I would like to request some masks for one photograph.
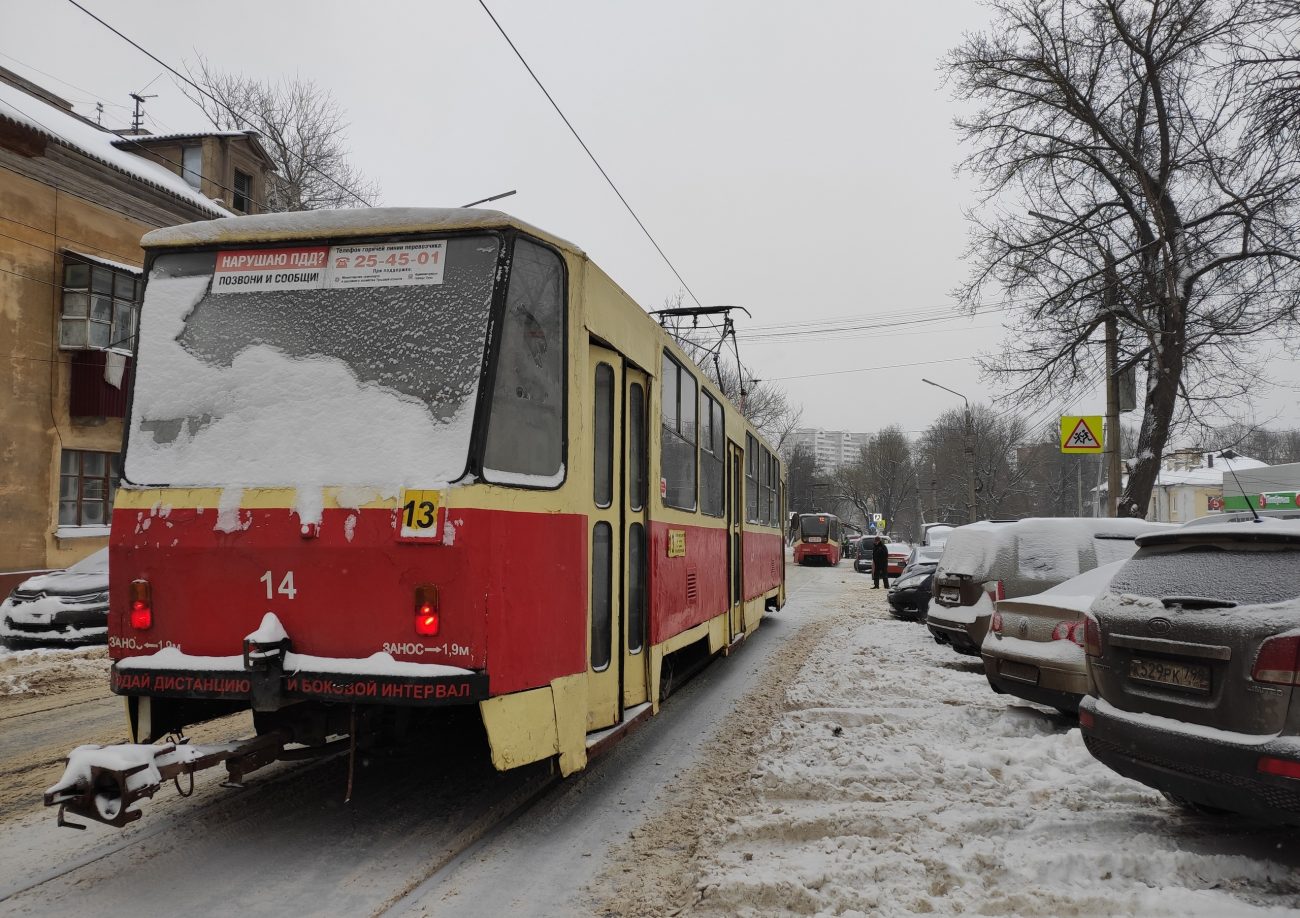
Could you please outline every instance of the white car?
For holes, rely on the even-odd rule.
[[[0,639],[11,645],[24,643],[61,644],[104,643],[107,635],[108,591],[108,549],[104,548],[66,569],[32,577],[18,585],[0,607]]]

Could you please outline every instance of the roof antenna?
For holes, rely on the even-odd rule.
[[[1254,518],[1254,522],[1259,523],[1263,521],[1256,511],[1253,504],[1241,485],[1233,468],[1231,460],[1238,458],[1238,454],[1230,449],[1220,453],[1219,457],[1227,460],[1227,467],[1244,498]]]

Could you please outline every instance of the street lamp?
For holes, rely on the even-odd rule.
[[[968,399],[961,393],[922,377],[922,382],[936,387],[962,398],[965,405],[965,425],[966,431],[964,452],[967,460],[968,484],[968,508],[969,522],[973,523],[977,521],[975,468],[975,460],[973,420]]]

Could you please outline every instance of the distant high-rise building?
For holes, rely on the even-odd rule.
[[[826,430],[821,428],[797,428],[787,440],[790,450],[799,444],[805,445],[815,458],[817,469],[822,472],[830,472],[841,466],[851,464],[857,461],[860,455],[861,446],[868,440],[869,434],[855,432]]]

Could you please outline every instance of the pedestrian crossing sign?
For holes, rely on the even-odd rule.
[[[1104,451],[1102,416],[1060,416],[1060,446],[1063,454],[1098,454]]]

